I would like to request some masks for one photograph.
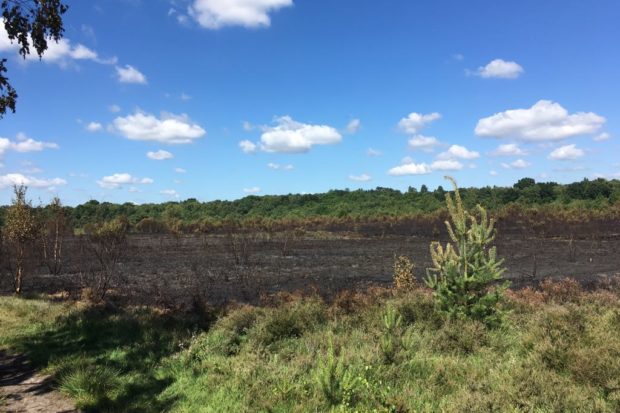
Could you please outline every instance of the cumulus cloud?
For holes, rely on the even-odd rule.
[[[113,113],[117,113],[121,111],[121,107],[115,104],[113,104],[108,107],[108,110]]]
[[[431,167],[425,163],[421,163],[417,164],[413,162],[409,162],[399,166],[392,168],[388,171],[388,174],[393,176],[416,175],[430,174],[432,171]]]
[[[289,171],[294,169],[294,166],[290,164],[284,165],[279,164],[275,163],[269,163],[267,164],[268,168],[275,170],[282,170]]]
[[[372,179],[371,176],[365,173],[364,173],[360,175],[349,175],[349,179],[353,181],[360,182],[367,182],[371,180]]]
[[[147,80],[146,76],[137,69],[129,64],[124,67],[116,67],[117,78],[120,83],[139,84],[147,84]]]
[[[479,158],[480,154],[475,151],[471,151],[464,147],[459,145],[451,145],[448,150],[439,154],[437,158],[440,160],[447,160],[458,159],[471,160]]]
[[[276,153],[303,153],[308,152],[314,145],[326,145],[335,144],[341,142],[342,138],[341,134],[333,127],[325,125],[321,125],[307,124],[295,121],[289,116],[284,116],[275,119],[276,126],[270,127],[264,127],[259,146],[262,151]]]
[[[596,133],[607,120],[603,117],[591,112],[579,112],[571,115],[560,104],[547,100],[541,100],[528,109],[518,109],[497,113],[489,117],[479,120],[475,129],[476,136],[503,138],[509,137],[531,142],[560,140],[575,136]]]
[[[244,140],[240,142],[239,141],[239,146],[244,153],[248,153],[249,154],[254,153],[258,150],[258,146],[254,143],[248,140]]]
[[[181,197],[180,196],[178,192],[176,190],[172,189],[164,189],[166,190],[161,190],[160,193],[161,194],[165,196],[177,199]]]
[[[548,158],[552,160],[574,160],[583,157],[585,154],[584,150],[577,148],[575,144],[568,145],[562,146],[554,150],[549,154]]]
[[[359,131],[361,127],[361,123],[360,119],[352,119],[347,125],[346,129],[347,133],[351,134],[355,134]]]
[[[425,127],[432,122],[441,118],[440,114],[436,112],[428,114],[423,114],[412,112],[406,117],[401,119],[398,124],[399,129],[404,132],[410,134],[416,134]]]
[[[178,167],[176,169],[175,167],[175,172],[181,174],[183,174],[187,172],[185,169]]]
[[[598,142],[605,141],[611,138],[611,136],[609,133],[605,132],[603,132],[593,138],[594,141]]]
[[[32,188],[36,188],[52,190],[59,186],[66,185],[67,182],[63,179],[59,178],[47,179],[41,179],[30,176],[26,176],[19,173],[10,173],[5,175],[0,176],[0,189],[5,189],[17,185],[24,185]]]
[[[156,161],[166,160],[174,158],[173,154],[167,151],[163,150],[160,150],[156,151],[151,151],[147,152],[147,157],[152,160],[158,160]]]
[[[163,113],[159,118],[150,114],[141,112],[137,112],[132,115],[124,117],[117,117],[113,122],[112,129],[129,139],[143,141],[154,141],[169,144],[186,144],[190,143],[194,140],[202,137],[206,134],[205,130],[197,124],[192,122],[186,114],[176,115],[168,113]]]
[[[445,159],[443,160],[437,160],[433,162],[430,166],[431,170],[436,171],[455,171],[463,169],[463,164],[456,160],[452,159]]]
[[[499,145],[497,149],[490,153],[493,156],[523,156],[528,154],[523,150],[516,144],[512,143],[513,144],[503,144]]]
[[[415,135],[408,141],[408,145],[410,149],[415,150],[420,150],[429,151],[436,146],[440,144],[437,138],[429,136]]]
[[[523,67],[514,61],[507,61],[500,59],[495,59],[485,66],[478,68],[474,74],[483,78],[495,78],[514,79],[519,77],[524,71]]]
[[[252,187],[248,188],[244,188],[243,191],[244,193],[249,194],[255,194],[260,192],[261,190],[261,188],[259,187]]]
[[[140,178],[134,177],[127,173],[116,173],[109,176],[105,176],[100,180],[96,182],[101,188],[108,189],[118,189],[124,185],[133,184],[131,185],[142,184],[152,184],[154,181],[150,178]]]
[[[102,130],[103,128],[102,124],[98,122],[91,122],[86,126],[86,130],[90,132],[97,132]]]
[[[251,28],[267,27],[271,25],[270,13],[285,7],[289,7],[293,5],[293,0],[194,0],[188,9],[189,15],[193,18],[203,27],[209,29],[219,29],[225,26],[240,26]]]
[[[366,151],[366,155],[370,157],[377,157],[382,155],[382,152],[378,150],[372,149],[374,148],[370,148]]]
[[[23,153],[41,151],[45,149],[56,149],[59,147],[56,143],[37,141],[28,137],[22,133],[18,133],[16,140],[13,141],[7,138],[0,137],[0,156],[4,155],[7,151],[13,151]]]
[[[510,163],[502,163],[501,166],[506,169],[524,169],[532,165],[528,162],[522,159],[518,159]]]

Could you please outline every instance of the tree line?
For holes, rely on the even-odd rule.
[[[73,228],[83,228],[121,217],[126,218],[132,227],[141,226],[148,232],[157,232],[162,223],[179,227],[200,223],[216,225],[224,221],[283,220],[301,220],[315,218],[338,218],[361,219],[367,218],[415,216],[437,213],[443,209],[446,191],[441,185],[431,191],[425,184],[418,189],[410,186],[406,192],[383,187],[367,190],[334,190],[317,194],[301,194],[249,196],[237,200],[201,202],[193,198],[176,202],[138,204],[128,203],[119,204],[92,200],[74,207],[62,206],[64,213]],[[489,210],[496,211],[505,207],[523,207],[552,206],[598,210],[617,204],[620,200],[620,181],[600,179],[580,181],[568,184],[560,184],[553,182],[537,182],[531,178],[523,178],[510,187],[489,186],[478,188],[462,188],[461,194],[465,207],[472,208],[479,204]],[[33,207],[45,216],[51,214],[55,205]],[[4,222],[8,206],[0,207],[0,225]]]

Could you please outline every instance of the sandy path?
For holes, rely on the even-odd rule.
[[[0,349],[0,412],[13,413],[32,412],[61,413],[78,412],[69,400],[52,387],[50,377],[37,373],[23,356],[11,356]]]

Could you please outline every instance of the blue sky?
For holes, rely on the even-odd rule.
[[[587,177],[620,177],[620,51],[620,4],[614,0],[561,0],[505,2],[475,1],[259,0],[65,0],[71,6],[65,17],[65,39],[50,48],[42,60],[22,60],[0,30],[0,56],[9,58],[9,77],[19,94],[17,112],[0,119],[0,203],[10,202],[12,183],[27,183],[31,196],[44,202],[57,193],[67,205],[93,200],[120,202],[157,202],[194,197],[200,200],[235,199],[251,193],[276,194],[325,191],[331,189],[446,185],[443,176],[452,174],[462,186],[510,185],[524,175],[543,181],[569,182]]]

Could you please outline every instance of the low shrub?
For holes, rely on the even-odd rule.
[[[398,291],[405,291],[415,289],[416,283],[414,272],[414,264],[408,257],[404,256],[400,256],[395,259],[394,268],[393,280],[394,288]]]
[[[268,346],[278,341],[289,338],[298,338],[305,332],[313,329],[318,325],[324,323],[326,319],[326,306],[322,300],[314,298],[297,301],[266,311],[264,316],[259,319],[253,328],[249,331],[249,337],[257,344],[263,346]]]
[[[443,353],[447,353],[469,355],[474,353],[488,344],[487,330],[484,324],[475,320],[448,320],[435,334],[432,341],[433,349],[437,350]]]
[[[539,287],[548,302],[565,303],[576,303],[580,302],[584,291],[580,284],[575,279],[565,278],[560,281],[548,279],[543,281]]]

